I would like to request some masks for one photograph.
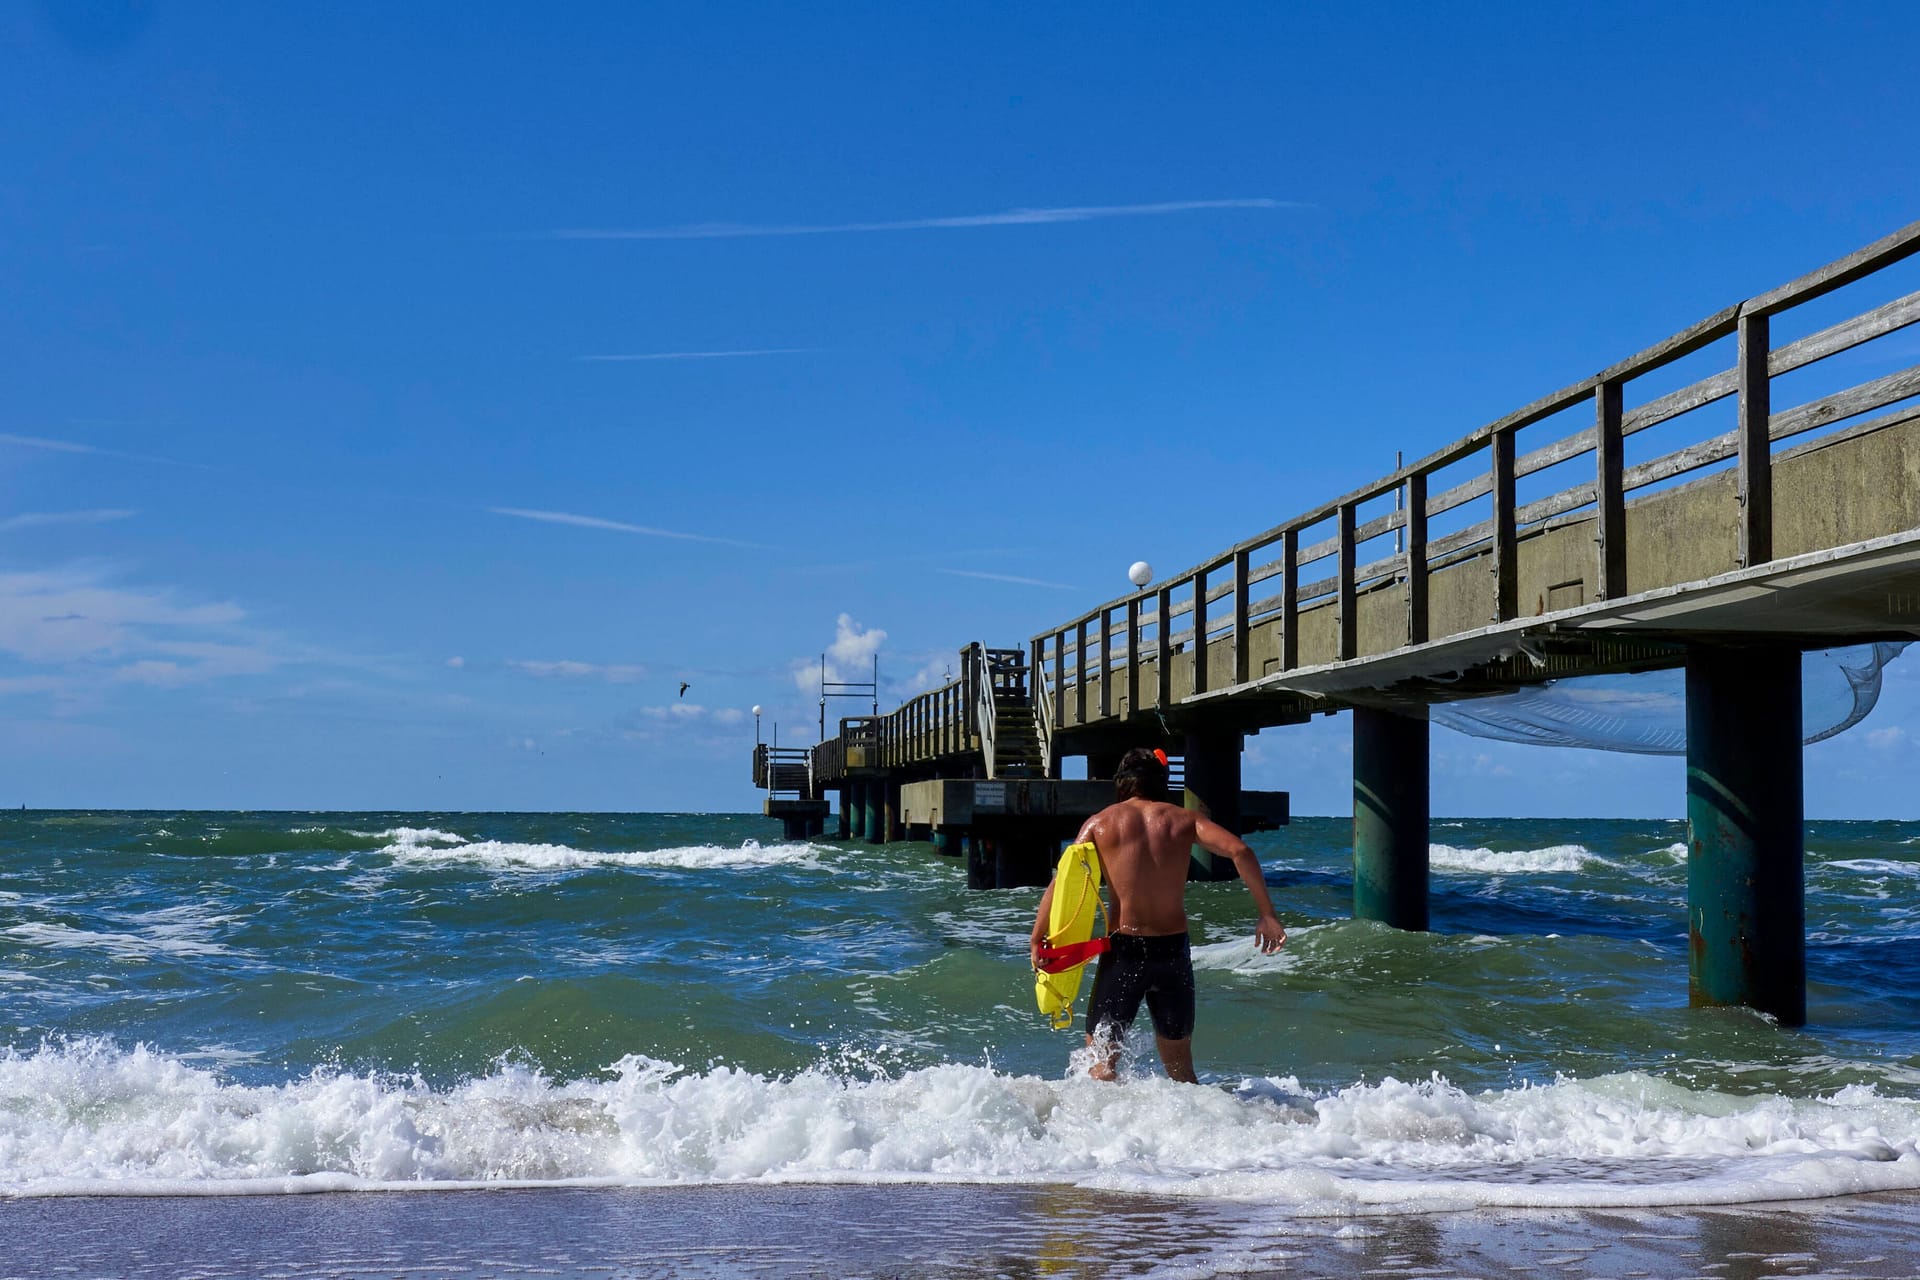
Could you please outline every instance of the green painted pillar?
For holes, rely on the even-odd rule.
[[[1726,647],[1691,645],[1686,663],[1687,776],[1690,1003],[1696,1006],[1744,1005],[1766,1012],[1788,1026],[1804,1024],[1806,991],[1804,896],[1801,653],[1789,645]]]
[[[1237,730],[1190,731],[1185,735],[1184,756],[1185,781],[1184,804],[1187,809],[1197,811],[1232,832],[1240,835],[1243,734]],[[1237,879],[1237,870],[1231,860],[1215,857],[1197,844],[1191,850],[1193,862],[1189,869],[1189,880]]]
[[[870,844],[882,843],[884,839],[884,807],[881,781],[871,780],[862,784],[863,839]]]
[[[962,854],[963,837],[957,829],[945,827],[937,827],[932,831],[931,840],[937,854],[944,856],[958,856]]]
[[[885,843],[894,843],[906,839],[901,809],[900,785],[896,780],[888,779],[879,784],[882,808],[882,835]]]
[[[1429,724],[1425,719],[1369,708],[1355,708],[1353,718],[1354,820],[1354,916],[1410,930],[1425,930],[1428,926],[1429,834]]]
[[[839,804],[837,836],[842,841],[849,839],[852,827],[852,819],[850,808],[853,802],[853,789],[850,783],[842,786],[839,792]]]

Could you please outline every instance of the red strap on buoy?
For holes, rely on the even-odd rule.
[[[1102,935],[1083,942],[1066,944],[1056,947],[1042,945],[1039,949],[1038,967],[1042,972],[1055,973],[1086,963],[1109,950],[1109,939]]]

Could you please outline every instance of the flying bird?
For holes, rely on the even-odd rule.
[[[690,686],[689,682],[681,681],[679,687],[679,695],[682,699]]]

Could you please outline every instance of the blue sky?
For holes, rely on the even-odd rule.
[[[748,809],[752,704],[791,742],[811,739],[818,654],[879,655],[889,702],[933,679],[969,640],[1011,645],[1120,591],[1133,558],[1171,571],[1368,479],[1689,323],[1920,218],[1920,12],[1904,6],[950,6],[240,6],[0,5],[0,543],[0,802],[38,806]],[[1435,731],[1434,807],[1446,813],[1675,815],[1683,806],[1678,761],[1513,747]],[[1895,662],[1882,706],[1859,730],[1807,751],[1810,814],[1916,817],[1920,679]],[[1263,733],[1249,745],[1248,785],[1292,788],[1302,813],[1348,809],[1345,719]]]

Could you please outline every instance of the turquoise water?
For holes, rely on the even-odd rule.
[[[1808,829],[1809,1026],[1789,1030],[1747,1011],[1687,1008],[1683,824],[1592,820],[1435,823],[1433,933],[1407,934],[1349,920],[1348,823],[1314,818],[1254,839],[1291,941],[1277,957],[1254,951],[1249,898],[1238,883],[1192,885],[1202,1088],[1167,1082],[1148,1053],[1131,1055],[1122,1084],[1097,1085],[1071,1071],[1079,1033],[1050,1033],[1033,1007],[1024,946],[1038,891],[968,892],[962,866],[925,846],[784,842],[764,819],[723,815],[26,813],[0,815],[0,1193],[161,1193],[529,1183],[1012,1182],[1255,1199],[1308,1214],[1520,1204],[1596,1206],[1725,1203],[1920,1186],[1920,823],[1811,823]]]

